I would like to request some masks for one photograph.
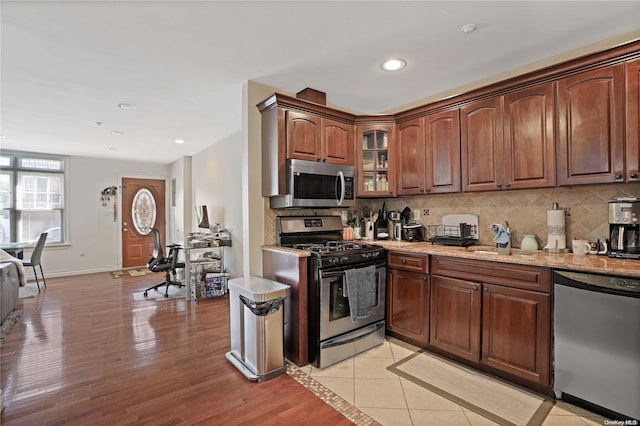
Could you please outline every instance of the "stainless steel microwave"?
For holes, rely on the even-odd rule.
[[[300,160],[286,160],[286,182],[287,194],[270,198],[271,208],[332,208],[351,207],[355,206],[355,183],[356,167],[350,166]]]

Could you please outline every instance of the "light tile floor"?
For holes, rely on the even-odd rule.
[[[383,345],[327,368],[320,370],[308,365],[301,368],[302,371],[358,409],[383,425],[445,425],[449,426],[462,425],[494,425],[495,423],[469,410],[388,371],[386,367],[416,352],[419,348],[389,337]],[[599,425],[604,425],[605,418],[573,405],[558,400],[544,422],[544,426]]]

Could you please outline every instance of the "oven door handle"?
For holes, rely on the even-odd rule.
[[[322,278],[337,277],[341,276],[345,276],[345,271],[337,271],[333,272],[323,272],[322,274]]]
[[[353,337],[340,339],[334,339],[329,342],[322,344],[322,348],[329,348],[343,345],[352,343],[363,339],[376,332],[386,325],[382,321],[375,324],[366,327],[361,330],[363,332],[358,335]]]

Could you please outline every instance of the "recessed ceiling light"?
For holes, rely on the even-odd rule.
[[[381,68],[386,71],[395,71],[403,69],[406,65],[406,61],[402,59],[396,58],[391,59],[387,60],[381,64]]]
[[[136,109],[136,105],[135,104],[127,103],[121,103],[117,105],[119,106],[118,107],[125,110],[134,110]]]
[[[176,139],[175,142],[177,144],[183,144],[185,141],[182,139]]]
[[[109,151],[115,151],[118,149],[115,147],[106,147],[105,149]]]
[[[124,132],[122,131],[117,130],[113,130],[110,132],[112,135],[116,135],[119,136],[124,135]]]
[[[477,25],[473,24],[467,24],[462,27],[461,26],[461,31],[466,34],[468,34],[475,31],[477,29]]]

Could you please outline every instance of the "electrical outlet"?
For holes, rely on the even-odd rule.
[[[426,216],[429,216],[429,209],[423,209],[422,214]]]
[[[571,209],[570,207],[566,207],[562,209],[564,210],[566,216],[571,216]]]

